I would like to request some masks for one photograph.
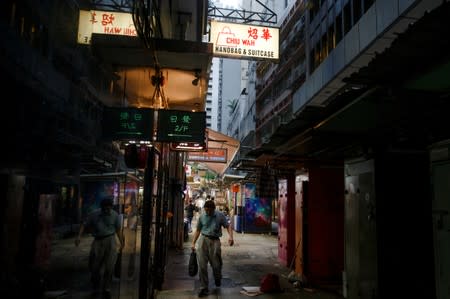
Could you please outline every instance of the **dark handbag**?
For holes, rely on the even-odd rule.
[[[189,276],[195,276],[198,272],[198,267],[196,251],[193,250],[190,255],[188,267],[188,270]]]

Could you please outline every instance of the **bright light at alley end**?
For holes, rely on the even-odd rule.
[[[254,59],[263,60],[267,59],[272,60],[279,60],[279,28],[259,26],[248,24],[240,24],[211,21],[210,26],[210,42],[213,43],[213,55],[223,57],[245,59]]]

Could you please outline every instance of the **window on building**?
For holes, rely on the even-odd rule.
[[[309,13],[310,11],[310,20],[312,21],[314,17],[318,14],[320,7],[320,5],[319,0],[313,0],[309,1],[310,8]]]
[[[344,6],[343,16],[344,18],[344,35],[348,33],[350,30],[352,26],[352,22],[351,9],[350,2]]]
[[[363,0],[353,0],[353,23],[355,24],[358,22],[362,15],[362,5],[361,1]]]
[[[315,63],[314,62],[315,68],[320,64],[321,60],[321,53],[320,40],[315,46],[315,59],[314,57]]]
[[[364,0],[364,13],[368,11],[368,9],[372,6],[375,1],[376,0]]]
[[[335,26],[336,30],[335,35],[335,43],[336,45],[341,41],[343,37],[342,26],[342,12],[341,12],[337,15],[336,19],[336,23]]]
[[[335,39],[334,24],[333,24],[328,28],[327,32],[328,44],[327,42],[328,48],[328,53],[332,51],[331,50],[335,48]]]
[[[315,68],[314,63],[315,54],[314,53],[314,48],[312,48],[312,50],[310,52],[309,58],[310,56],[309,63],[309,73],[312,73],[313,72]]]
[[[325,33],[322,35],[321,42],[321,53],[320,62],[322,62],[328,55],[328,44],[327,33]]]

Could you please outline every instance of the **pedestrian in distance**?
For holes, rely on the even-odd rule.
[[[184,209],[186,213],[186,217],[188,221],[188,228],[190,234],[192,231],[192,222],[194,215],[195,212],[198,212],[198,209],[194,204],[192,200],[190,200],[188,204],[189,205],[186,205],[185,209]]]
[[[91,279],[93,290],[92,296],[97,296],[101,294],[103,299],[111,299],[111,294],[110,287],[118,250],[116,242],[116,234],[120,243],[120,249],[123,249],[123,237],[121,231],[121,219],[117,212],[113,210],[113,203],[111,199],[107,198],[102,200],[100,208],[89,214],[85,220],[81,223],[79,233],[75,241],[75,245],[78,246],[83,233],[86,229],[93,235],[94,239],[91,245],[89,260],[89,267],[91,274]]]
[[[233,232],[231,227],[224,214],[216,209],[214,201],[210,200],[205,202],[204,209],[197,222],[196,231],[193,236],[192,247],[193,251],[197,250],[199,270],[200,290],[198,296],[201,297],[207,296],[209,293],[208,284],[209,286],[208,273],[208,263],[211,265],[216,287],[221,287],[222,271],[222,262],[220,237],[222,236],[222,228],[226,228],[229,236],[228,244],[232,246],[234,245]],[[196,250],[196,244],[197,240],[199,241]]]

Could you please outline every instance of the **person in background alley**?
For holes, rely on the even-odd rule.
[[[75,245],[78,246],[83,233],[86,229],[93,235],[94,239],[91,245],[89,260],[89,268],[91,272],[91,279],[93,290],[93,296],[99,295],[101,290],[104,299],[111,299],[111,294],[110,289],[114,267],[117,255],[117,247],[115,235],[117,235],[122,249],[123,245],[123,238],[121,232],[121,221],[117,212],[112,209],[113,205],[112,199],[102,199],[101,208],[89,214],[85,220],[80,226],[78,237],[75,240]],[[103,277],[102,275],[103,268]]]
[[[191,199],[186,207],[185,206],[186,217],[188,221],[188,229],[190,234],[192,231],[192,221],[194,216],[194,212],[198,212],[198,209],[194,204],[192,200]]]
[[[198,239],[199,241],[197,252],[199,268],[200,290],[198,296],[201,297],[207,296],[209,293],[208,284],[209,286],[208,273],[208,261],[212,268],[216,287],[221,287],[222,269],[221,244],[220,239],[222,235],[222,227],[227,229],[229,237],[228,243],[230,246],[234,246],[233,232],[231,227],[224,214],[216,209],[214,201],[209,200],[204,203],[204,211],[200,216],[197,222],[196,232],[194,234],[192,244],[192,251],[196,250],[196,243]]]

